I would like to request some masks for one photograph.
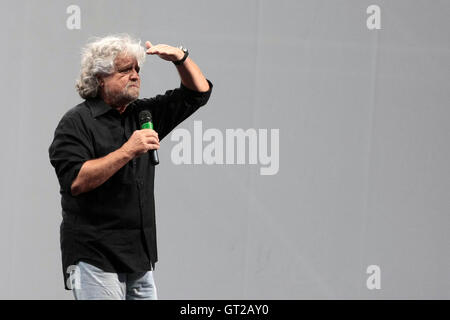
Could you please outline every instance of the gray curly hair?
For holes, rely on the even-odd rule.
[[[102,38],[96,37],[82,49],[81,69],[80,76],[76,83],[76,88],[79,94],[83,99],[94,98],[98,95],[99,82],[98,77],[112,74],[115,70],[114,61],[119,54],[124,54],[134,56],[140,66],[145,62],[145,50],[141,45],[141,41],[134,39],[127,34],[119,34],[117,35],[110,35]]]

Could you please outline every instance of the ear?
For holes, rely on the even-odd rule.
[[[104,85],[104,81],[101,77],[97,76],[97,81],[100,87],[103,87]]]

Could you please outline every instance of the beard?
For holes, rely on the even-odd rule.
[[[131,83],[130,83],[121,91],[118,93],[109,91],[108,88],[105,88],[105,93],[108,98],[111,102],[112,105],[123,106],[123,105],[127,105],[134,101],[138,99],[140,90],[139,87],[134,87],[135,84]]]

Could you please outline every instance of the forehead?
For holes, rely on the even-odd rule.
[[[116,67],[124,66],[130,64],[138,64],[137,60],[134,56],[123,54],[119,54],[114,61]]]

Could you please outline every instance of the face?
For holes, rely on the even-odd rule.
[[[140,84],[139,69],[137,61],[134,57],[122,55],[119,55],[115,60],[115,70],[112,74],[102,78],[100,81],[101,93],[105,102],[113,106],[125,106],[139,97]]]

